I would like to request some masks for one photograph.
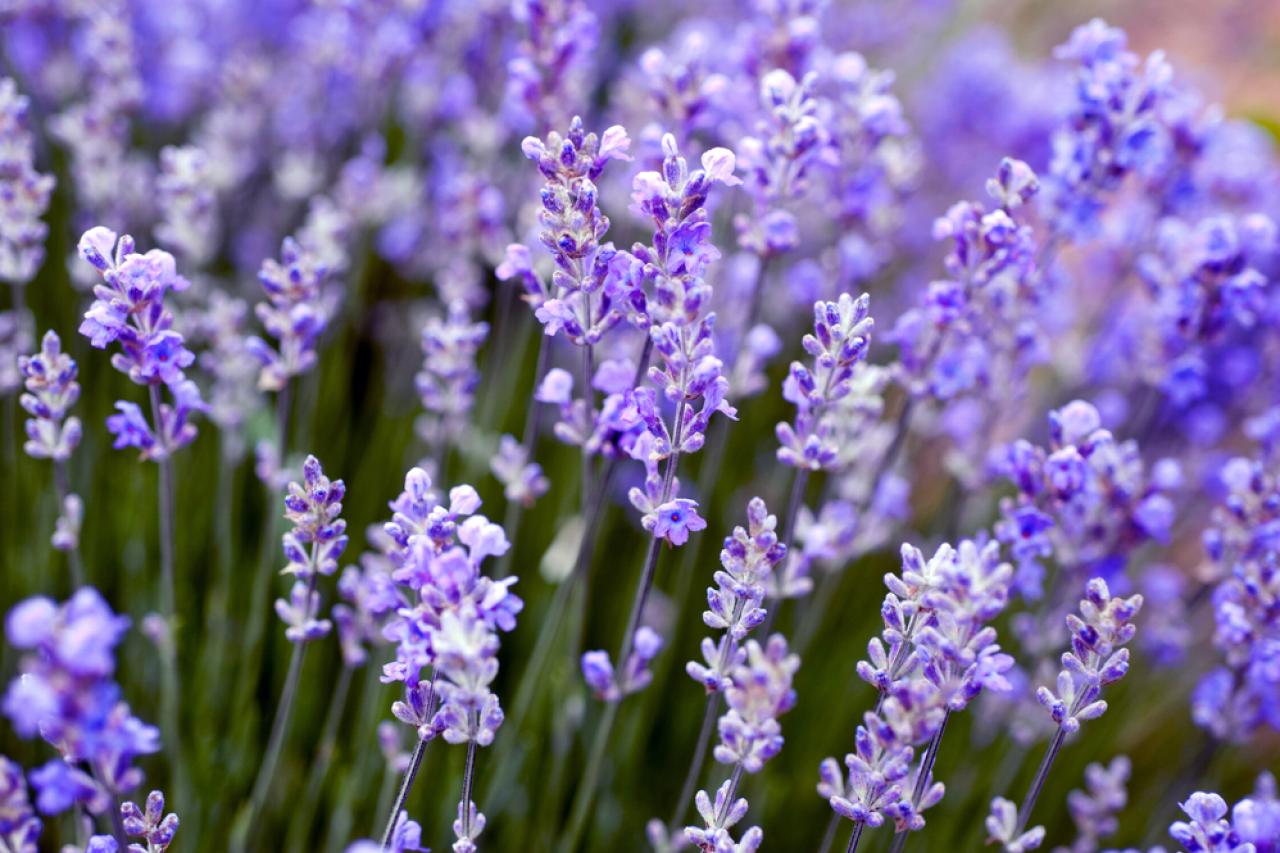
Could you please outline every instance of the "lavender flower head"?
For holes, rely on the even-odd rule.
[[[997,797],[992,800],[990,813],[985,822],[988,833],[988,844],[999,843],[1004,853],[1026,853],[1039,848],[1045,836],[1045,829],[1040,825],[1019,833],[1018,828],[1018,810],[1016,804],[1002,797]]]
[[[424,357],[422,370],[417,374],[415,381],[417,390],[427,415],[418,422],[418,433],[439,456],[464,432],[474,401],[474,393],[480,379],[475,356],[489,334],[488,323],[472,323],[465,303],[454,301],[444,317],[434,316],[428,320],[421,333],[421,344]]]
[[[1058,726],[1067,734],[1077,732],[1081,722],[1099,717],[1107,710],[1107,703],[1100,698],[1102,688],[1123,678],[1129,667],[1129,651],[1124,647],[1137,631],[1132,621],[1144,603],[1141,595],[1135,595],[1128,598],[1111,597],[1106,582],[1095,577],[1085,585],[1085,598],[1080,601],[1080,615],[1070,614],[1066,621],[1071,633],[1071,649],[1062,655],[1063,668],[1058,675],[1056,692],[1045,686],[1037,688],[1037,699]]]
[[[767,612],[762,606],[766,595],[766,582],[774,569],[786,555],[786,546],[779,542],[776,530],[777,518],[769,513],[763,499],[751,498],[747,508],[747,528],[735,527],[731,535],[725,538],[720,557],[722,568],[714,573],[715,586],[707,589],[708,609],[702,613],[703,622],[711,629],[725,632],[718,642],[706,636],[700,646],[704,662],[691,661],[686,664],[686,672],[710,693],[726,689],[732,684],[730,673],[746,660],[740,644],[751,631],[764,622]]]
[[[116,616],[94,588],[83,587],[62,605],[44,597],[30,598],[14,607],[6,617],[6,635],[10,646],[25,652],[20,664],[21,675],[9,684],[2,706],[20,737],[28,738],[38,734],[58,750],[60,756],[32,772],[31,779],[37,791],[37,805],[43,813],[55,814],[81,802],[95,814],[111,807],[117,797],[140,784],[143,772],[132,764],[135,758],[159,751],[159,731],[133,716],[115,680],[115,649],[128,627],[128,619]]]
[[[899,345],[901,377],[914,396],[947,400],[985,388],[1020,381],[1032,365],[1044,356],[1037,313],[1045,286],[1035,264],[1035,244],[1030,227],[1015,220],[1015,212],[1037,192],[1039,184],[1035,173],[1024,163],[1006,157],[986,191],[999,205],[990,210],[980,202],[959,202],[933,224],[934,238],[950,241],[951,249],[944,260],[948,277],[930,283],[920,304],[901,315],[889,339]]]
[[[1128,801],[1127,783],[1131,773],[1131,763],[1126,756],[1116,756],[1108,765],[1093,763],[1086,768],[1085,775],[1087,790],[1072,790],[1068,796],[1068,807],[1077,831],[1077,837],[1070,847],[1058,847],[1055,853],[1094,853],[1100,849],[1102,840],[1115,833],[1119,826],[1118,815],[1125,807]]]
[[[0,79],[0,279],[18,285],[25,285],[34,275],[43,260],[45,239],[49,227],[41,220],[48,206],[54,185],[54,177],[37,172],[34,165],[34,142],[30,126],[29,100],[18,92],[16,84],[11,78]]]
[[[167,146],[160,151],[160,173],[155,181],[159,208],[165,219],[156,227],[156,238],[179,255],[194,268],[201,268],[211,260],[218,247],[220,231],[211,165],[205,152],[194,146]]]
[[[1171,836],[1189,851],[1204,851],[1208,853],[1254,853],[1257,849],[1254,844],[1242,840],[1239,832],[1227,818],[1228,807],[1224,799],[1217,794],[1197,791],[1179,806],[1189,820],[1173,822],[1169,830]]]
[[[1214,644],[1224,657],[1224,664],[1204,675],[1192,696],[1192,712],[1194,720],[1217,736],[1243,742],[1262,725],[1280,731],[1280,710],[1273,698],[1280,685],[1280,623],[1276,602],[1280,599],[1280,571],[1277,567],[1277,553],[1280,549],[1280,488],[1266,461],[1236,457],[1224,464],[1220,477],[1227,491],[1225,503],[1215,509],[1203,536],[1205,548],[1219,575],[1212,596],[1215,621]]]
[[[165,815],[165,800],[162,792],[154,790],[147,797],[144,808],[140,808],[133,802],[122,803],[121,810],[124,831],[127,835],[140,838],[146,844],[131,844],[127,853],[164,853],[171,844],[179,826],[178,816],[172,812]]]
[[[331,481],[325,476],[318,460],[309,455],[303,464],[303,483],[290,483],[284,500],[286,517],[294,527],[282,536],[283,549],[287,562],[282,572],[296,577],[288,601],[279,598],[275,605],[277,613],[288,626],[286,634],[291,642],[300,643],[317,639],[329,633],[331,622],[318,618],[321,604],[319,592],[315,589],[318,575],[331,575],[336,572],[339,558],[348,544],[345,521],[340,516],[346,486],[342,480]]]
[[[732,799],[732,780],[727,780],[717,789],[714,803],[705,790],[699,790],[695,796],[695,806],[704,823],[703,827],[685,827],[685,839],[705,853],[719,853],[724,850],[736,853],[756,853],[763,841],[763,831],[757,826],[749,827],[736,842],[731,835],[732,828],[743,820],[748,812],[748,801],[744,798]]]
[[[409,819],[406,811],[401,810],[396,817],[387,847],[370,840],[360,840],[346,847],[345,853],[429,853],[429,848],[421,846],[421,827],[417,822]]]
[[[869,295],[863,294],[856,299],[845,293],[836,302],[819,302],[814,305],[814,333],[803,336],[802,345],[813,360],[812,371],[799,361],[793,362],[783,389],[783,397],[797,407],[794,423],[780,422],[775,430],[780,446],[776,456],[784,464],[816,471],[832,467],[839,456],[839,447],[835,440],[836,427],[829,417],[832,406],[847,397],[853,390],[855,368],[865,360],[874,323],[869,314]]]
[[[730,683],[725,689],[727,709],[718,722],[720,742],[713,751],[715,759],[724,764],[739,765],[748,773],[758,773],[765,763],[780,752],[783,742],[778,717],[795,707],[796,695],[791,683],[800,665],[800,657],[789,652],[786,640],[781,634],[773,634],[763,646],[755,640],[747,640],[744,659],[730,671]]]
[[[280,261],[265,259],[258,275],[268,300],[257,305],[256,312],[266,331],[276,342],[274,347],[261,338],[251,336],[246,343],[262,365],[258,382],[259,388],[269,391],[281,391],[292,378],[310,370],[316,363],[315,345],[331,318],[331,308],[324,290],[330,270],[316,252],[309,249],[292,236],[283,241]]]
[[[26,422],[27,441],[23,447],[31,457],[65,461],[79,444],[82,430],[79,418],[67,415],[68,410],[79,399],[80,387],[77,381],[77,364],[71,357],[62,351],[60,338],[51,329],[42,338],[40,351],[34,355],[19,357],[19,368],[24,377],[27,392],[20,399],[21,405],[31,417]]]
[[[20,766],[6,757],[0,755],[0,842],[15,853],[36,853],[38,839],[42,829],[42,822],[36,815],[29,798],[26,781]]]

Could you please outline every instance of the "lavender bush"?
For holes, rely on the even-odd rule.
[[[692,4],[549,0],[346,2],[331,0],[12,0],[0,3],[0,443],[0,852],[557,850],[950,850],[1280,853],[1280,148],[1280,86],[1269,58],[1280,24],[1268,4],[1104,4],[1108,22],[1065,4],[778,0]]]

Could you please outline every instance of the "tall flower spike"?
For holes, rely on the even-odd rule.
[[[81,435],[81,424],[76,416],[67,417],[68,410],[79,399],[80,387],[77,381],[77,364],[71,357],[62,351],[60,338],[51,330],[44,334],[39,353],[19,358],[19,368],[24,376],[27,393],[20,398],[21,405],[31,417],[26,422],[27,441],[24,448],[30,457],[66,461],[79,443]]]
[[[25,285],[35,274],[43,260],[45,240],[49,227],[41,220],[48,206],[54,185],[54,177],[37,172],[34,165],[34,142],[30,126],[28,98],[20,94],[13,79],[0,79],[0,279],[20,286]]]
[[[856,299],[846,293],[834,302],[819,302],[814,305],[814,332],[803,337],[802,344],[813,360],[812,370],[800,362],[793,362],[783,389],[783,397],[797,407],[794,423],[780,422],[775,429],[780,446],[777,454],[779,461],[791,466],[815,471],[832,467],[840,452],[834,438],[834,425],[829,419],[833,406],[852,392],[855,368],[865,360],[874,323],[869,314],[869,295],[863,294]]]
[[[218,247],[220,236],[220,226],[210,163],[205,152],[194,146],[167,146],[160,151],[160,172],[156,180],[158,207],[164,218],[156,228],[157,240],[174,251],[193,268],[203,268],[212,258]]]
[[[29,798],[26,781],[20,766],[6,757],[0,755],[0,842],[15,853],[36,853],[38,841],[42,828],[42,822],[36,815]]]
[[[315,343],[330,322],[332,307],[325,289],[330,271],[319,255],[292,236],[283,241],[280,261],[265,259],[258,275],[268,300],[257,304],[256,312],[265,330],[276,342],[274,347],[261,338],[251,336],[246,343],[262,365],[258,382],[261,390],[281,391],[292,378],[310,370],[316,363]]]
[[[1068,807],[1077,831],[1077,838],[1069,848],[1063,848],[1064,853],[1093,853],[1101,848],[1101,842],[1115,832],[1119,825],[1117,816],[1124,808],[1128,801],[1127,783],[1131,772],[1131,764],[1128,758],[1122,755],[1115,757],[1108,766],[1097,763],[1090,764],[1085,771],[1087,790],[1073,790],[1068,796]]]
[[[475,357],[488,336],[489,324],[482,322],[472,323],[466,304],[456,300],[449,306],[445,317],[433,316],[426,322],[421,334],[421,345],[424,357],[422,369],[415,378],[417,390],[426,414],[417,424],[419,436],[430,446],[438,462],[447,448],[453,446],[466,428],[480,376]]]

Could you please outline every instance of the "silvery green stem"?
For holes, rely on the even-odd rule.
[[[408,797],[422,763],[428,741],[420,738],[413,753],[403,781],[398,793],[381,840],[381,849],[385,851],[389,848],[392,834],[395,828],[396,820]]]
[[[719,706],[720,690],[708,695],[703,720],[693,755],[671,818],[668,823],[669,835],[678,831],[686,813],[688,803],[693,796],[705,762],[706,753],[718,714]]]
[[[839,827],[839,815],[833,811],[831,816],[828,821],[827,827],[824,833],[823,838],[818,849],[818,853],[829,853]]]
[[[854,829],[849,842],[846,848],[846,853],[855,853],[859,845],[860,841],[865,825],[862,821],[855,823]]]
[[[474,775],[477,744],[473,739],[468,742],[463,782],[462,796],[460,806],[460,814],[463,830],[463,836],[469,838],[471,833],[471,806],[473,798]]]
[[[326,778],[334,756],[338,727],[342,720],[355,667],[344,663],[330,700],[322,730],[322,735],[309,776],[301,807],[295,811],[289,835],[297,841],[305,840],[305,834],[312,824]],[[288,846],[293,847],[294,841]]]
[[[716,811],[716,825],[722,825],[730,810],[744,771],[740,762],[735,765],[729,780],[729,787],[719,809]]]
[[[1048,774],[1065,739],[1065,728],[1059,726],[1042,760],[1028,793],[1019,810],[1017,827],[1013,835],[1016,839],[1025,829],[1037,800],[1047,779]]]
[[[568,829],[558,849],[562,853],[576,853],[594,797],[610,735],[617,714],[619,701],[606,702],[604,714],[599,722],[588,761],[576,793],[569,820]]]

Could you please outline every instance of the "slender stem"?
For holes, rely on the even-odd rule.
[[[818,849],[818,853],[829,853],[839,827],[840,816],[833,811],[828,821],[822,840]]]
[[[569,820],[568,829],[559,847],[560,853],[576,853],[588,815],[591,809],[611,731],[616,718],[619,702],[606,702],[604,714],[599,722],[587,764],[578,786]]]
[[[855,823],[854,829],[846,849],[846,853],[855,853],[859,845],[862,834],[865,826],[864,822],[860,821]]]
[[[59,505],[59,513],[64,512],[67,499],[71,493],[67,469],[66,460],[57,458],[54,463],[54,475]],[[78,542],[67,551],[68,566],[73,587],[77,589],[85,584],[85,576]]]
[[[744,771],[740,762],[735,765],[729,780],[729,787],[715,816],[717,826],[722,825],[726,818],[730,810]]]
[[[148,389],[155,433],[160,443],[158,465],[158,496],[160,523],[161,587],[161,609],[166,627],[162,641],[159,645],[162,668],[161,713],[166,733],[165,743],[175,784],[177,801],[189,803],[189,787],[181,752],[182,734],[180,729],[179,706],[181,691],[180,671],[177,665],[178,649],[178,630],[174,573],[175,507],[171,452],[164,437],[161,418],[160,386],[153,384]]]
[[[300,680],[303,659],[308,645],[306,641],[294,643],[283,689],[273,722],[267,748],[252,792],[247,826],[252,828],[269,792],[292,715],[292,710]]]
[[[584,515],[592,500],[591,482],[592,478],[592,456],[588,444],[584,442],[581,449],[581,465],[580,480],[581,484],[580,501],[580,513]],[[583,396],[589,416],[594,410],[594,395],[591,384],[594,370],[593,346],[585,342],[582,349],[582,370]],[[588,296],[588,312],[589,310],[589,294]]]
[[[671,818],[668,823],[670,835],[678,831],[687,811],[687,806],[694,793],[704,765],[706,753],[718,714],[720,693],[716,691],[708,695],[703,720],[693,755]]]
[[[464,838],[470,838],[471,830],[471,813],[472,809],[475,762],[477,747],[475,740],[469,740],[468,745],[464,773],[462,797],[460,804],[460,816],[462,824]]]
[[[810,471],[806,468],[798,468],[795,473],[782,530],[784,545],[790,552],[794,539],[795,522],[800,508],[803,504]],[[765,620],[761,627],[759,634],[767,639],[783,600],[770,598]],[[794,558],[789,553],[784,559],[789,560]]]
[[[1012,837],[1019,837],[1025,829],[1037,800],[1047,779],[1048,774],[1065,739],[1065,729],[1059,726],[1042,760],[1030,789],[1019,811],[1017,827]]]
[[[389,849],[391,839],[399,814],[403,809],[421,766],[429,740],[419,739],[412,756],[403,781],[391,810],[389,818],[381,840],[381,847],[384,851]]]

